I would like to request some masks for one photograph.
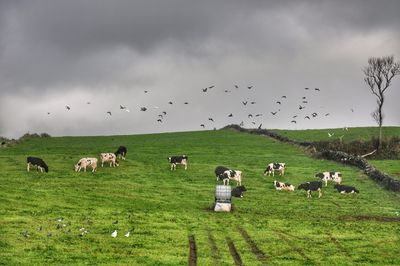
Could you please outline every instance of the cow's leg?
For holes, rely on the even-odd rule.
[[[43,168],[39,166],[38,165],[38,170],[39,168],[42,174],[43,172]]]
[[[30,170],[30,163],[27,163],[27,172],[31,171]]]
[[[187,170],[187,163],[185,163],[185,170]]]
[[[321,189],[318,189],[319,194],[318,198],[320,198],[322,196],[322,192]]]
[[[311,192],[309,189],[307,192],[307,198],[311,198],[312,197]]]
[[[103,168],[104,161],[102,160],[101,168],[102,166]]]

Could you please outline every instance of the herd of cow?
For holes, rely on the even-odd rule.
[[[334,187],[336,188],[339,193],[359,193],[359,190],[352,186],[342,185],[342,174],[339,172],[323,172],[314,175],[322,180],[318,181],[312,181],[300,184],[297,188],[300,189],[304,189],[307,193],[307,199],[312,197],[311,193],[318,190],[319,198],[322,196],[323,181],[326,187],[329,180],[335,183]],[[242,171],[238,170],[233,170],[223,166],[219,166],[215,168],[215,174],[217,178],[217,181],[222,181],[224,185],[229,185],[229,181],[232,180],[236,181],[236,188],[232,189],[232,196],[239,197],[243,197],[243,193],[247,190],[242,184]],[[100,156],[101,166],[103,167],[104,163],[108,162],[111,168],[119,165],[118,159],[124,160],[127,153],[127,148],[121,145],[115,153],[101,153]],[[90,167],[94,173],[97,168],[98,159],[86,157],[80,159],[74,168],[77,173],[82,169],[86,172],[87,167]],[[284,176],[286,165],[285,163],[271,163],[266,166],[266,168],[263,175],[275,176],[275,171],[279,172],[279,176]],[[48,172],[48,167],[44,161],[40,158],[34,157],[27,157],[27,171],[29,171],[31,167],[36,166],[38,170]],[[188,156],[184,155],[180,156],[175,156],[167,157],[172,170],[176,170],[177,165],[183,165],[186,171],[188,164]],[[295,185],[274,180],[273,184],[276,190],[293,191],[295,190]]]

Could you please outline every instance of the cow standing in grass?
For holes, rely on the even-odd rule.
[[[92,172],[95,172],[97,168],[97,162],[98,162],[97,158],[83,158],[78,161],[78,162],[75,166],[75,171],[79,173],[82,168],[84,169],[84,172],[86,172],[86,168],[88,167],[92,168]]]
[[[41,158],[35,157],[30,157],[32,156],[28,157],[27,158],[27,171],[29,172],[31,167],[35,166],[37,167],[37,171],[39,171],[39,169],[42,173],[44,168],[46,174],[49,170],[47,165]]]
[[[274,172],[277,171],[278,171],[280,176],[283,176],[284,174],[286,163],[271,163],[266,166],[266,170],[264,171],[264,175],[268,175],[269,176],[272,174],[274,177]]]
[[[242,171],[236,170],[226,170],[223,174],[222,176],[224,185],[229,185],[229,182],[231,179],[236,181],[237,185],[237,186],[241,186],[241,177]]]
[[[171,166],[171,170],[176,170],[176,166],[179,164],[185,165],[184,166],[185,170],[187,170],[188,160],[188,156],[184,155],[180,156],[174,156],[168,157],[168,161],[170,162]]]
[[[103,168],[104,162],[109,162],[111,167],[119,166],[116,155],[113,153],[101,153],[100,155],[101,165]]]
[[[307,182],[299,185],[298,188],[299,189],[303,189],[307,191],[307,198],[311,198],[312,197],[311,192],[314,191],[318,191],[319,195],[318,197],[319,199],[322,195],[322,182],[320,181],[310,181],[312,182]]]
[[[126,159],[127,149],[125,146],[120,146],[116,152],[115,151],[115,155],[117,156],[117,158],[124,160]]]
[[[321,172],[323,173],[318,173],[314,176],[317,177],[319,177],[321,180],[325,182],[325,186],[327,186],[327,182],[330,181],[331,181],[337,184],[341,184],[342,180],[342,174],[339,172]]]

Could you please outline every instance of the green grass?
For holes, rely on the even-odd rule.
[[[26,141],[13,148],[0,150],[0,265],[84,265],[187,265],[189,251],[188,236],[195,235],[199,265],[233,265],[226,238],[231,237],[245,265],[260,265],[259,261],[239,231],[238,226],[244,229],[265,256],[268,265],[310,265],[314,264],[357,265],[400,265],[399,220],[389,220],[400,218],[400,195],[383,189],[355,168],[324,160],[316,160],[306,156],[301,149],[265,137],[240,133],[228,130],[127,136],[38,138]],[[342,172],[344,183],[356,186],[362,192],[358,195],[339,195],[329,183],[322,198],[307,199],[303,190],[290,193],[276,191],[272,186],[273,177],[262,176],[265,165],[272,161],[287,162],[287,170],[284,178],[275,178],[296,185],[314,179],[315,172],[336,170]],[[213,171],[217,164],[243,170],[243,183],[248,189],[243,199],[234,199],[234,211],[230,213],[215,213],[209,210],[213,202],[216,182]],[[73,172],[73,165],[83,156],[97,156],[101,152],[114,152],[120,144],[128,147],[128,159],[115,169],[107,167],[101,168],[95,174]],[[50,173],[26,172],[26,159],[28,155],[42,157],[49,165]],[[189,155],[189,166],[187,172],[178,166],[177,171],[170,171],[167,156],[181,154]],[[212,249],[209,239],[210,232],[215,239],[219,252]],[[122,235],[131,228],[135,229],[129,239]],[[111,232],[116,229],[120,232],[117,238],[111,238]],[[88,231],[87,235],[79,236],[80,227]],[[26,230],[30,238],[22,236]]]
[[[343,142],[348,142],[356,140],[370,140],[372,136],[379,137],[379,127],[361,127],[353,128],[349,127],[347,131],[343,128],[325,129],[318,129],[296,130],[281,130],[275,129],[271,131],[275,132],[292,140],[305,141],[328,141],[340,138],[342,136]],[[383,136],[385,137],[400,136],[400,127],[383,127]],[[331,137],[329,137],[328,133],[335,134]]]
[[[375,167],[394,178],[400,180],[400,164],[399,160],[370,160],[369,162]]]

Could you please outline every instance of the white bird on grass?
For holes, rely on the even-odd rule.
[[[117,234],[117,230],[114,230],[111,235],[113,238],[116,238],[118,233]]]
[[[129,231],[123,236],[128,237],[130,236],[130,231]]]

